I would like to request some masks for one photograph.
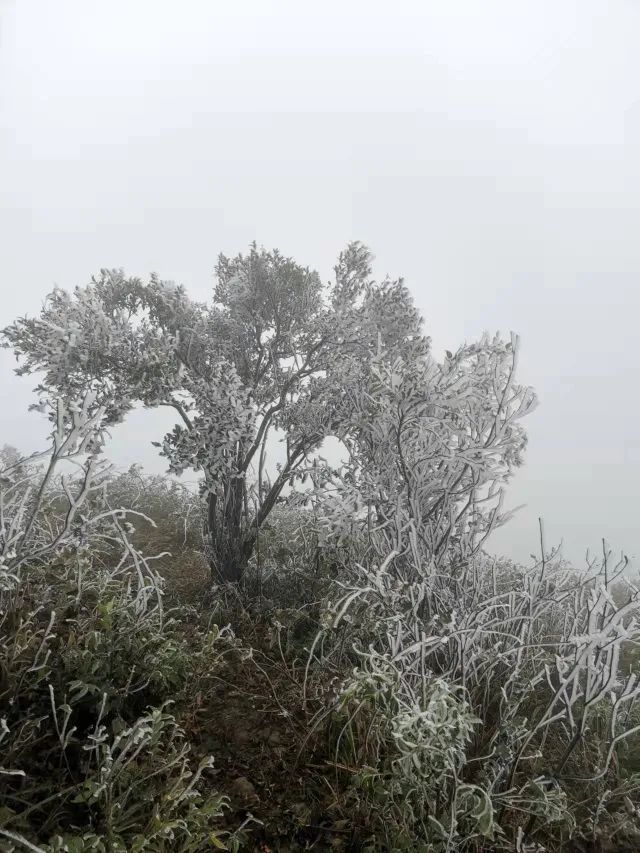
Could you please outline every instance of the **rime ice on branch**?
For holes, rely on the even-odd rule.
[[[371,281],[370,253],[362,244],[351,243],[338,259],[333,282],[325,286],[314,272],[275,251],[267,252],[253,245],[246,256],[219,257],[212,303],[203,305],[190,299],[183,288],[154,277],[147,283],[106,269],[86,287],[51,293],[39,317],[20,319],[4,330],[5,345],[12,346],[22,362],[18,373],[44,372],[40,395],[76,399],[89,388],[102,408],[105,427],[121,421],[135,404],[173,407],[177,425],[157,445],[176,474],[190,468],[202,473],[208,508],[208,539],[212,574],[216,580],[238,581],[254,550],[257,533],[285,489],[307,474],[308,462],[327,436],[337,436],[349,449],[351,481],[357,482],[363,500],[380,514],[393,494],[403,492],[424,518],[436,553],[460,523],[445,516],[442,495],[474,496],[464,518],[476,511],[483,485],[506,475],[519,461],[525,438],[516,420],[532,407],[533,394],[512,384],[516,353],[497,339],[464,348],[440,366],[433,361],[421,319],[402,280]],[[272,429],[285,435],[286,458],[271,480],[265,467],[265,446]]]

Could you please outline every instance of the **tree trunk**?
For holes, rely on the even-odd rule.
[[[210,566],[212,580],[218,583],[236,583],[241,579],[255,548],[259,531],[275,505],[291,473],[303,458],[304,445],[300,445],[291,456],[267,494],[253,519],[248,519],[244,476],[236,476],[226,481],[223,486],[223,498],[221,507],[217,494],[211,491],[208,497],[207,530],[210,550]]]
[[[242,577],[253,550],[253,541],[246,541],[243,520],[244,501],[243,496],[243,478],[236,478],[225,484],[223,501],[219,502],[217,494],[208,494],[207,531],[210,552],[209,559],[212,580],[218,583],[237,583]]]

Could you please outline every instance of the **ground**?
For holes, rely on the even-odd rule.
[[[229,797],[228,828],[234,829],[250,815],[262,824],[248,824],[247,850],[266,851],[339,850],[358,850],[354,829],[342,813],[336,786],[345,774],[318,748],[322,738],[309,737],[309,726],[314,710],[312,702],[303,707],[301,661],[293,662],[282,655],[274,636],[275,630],[256,631],[254,625],[252,657],[242,650],[230,652],[216,678],[216,684],[207,700],[195,698],[193,712],[187,722],[187,731],[197,752],[214,755],[214,788]]]

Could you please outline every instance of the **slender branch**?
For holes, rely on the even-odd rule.
[[[178,413],[181,417],[188,429],[192,430],[194,425],[179,402],[174,400],[161,403],[160,405],[174,408]]]

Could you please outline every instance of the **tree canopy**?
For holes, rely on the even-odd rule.
[[[212,571],[219,580],[238,580],[252,553],[259,530],[287,485],[304,476],[308,462],[327,436],[337,436],[349,449],[352,483],[358,478],[365,500],[382,512],[384,503],[401,493],[421,514],[435,521],[434,549],[450,521],[451,507],[468,498],[476,505],[482,485],[504,478],[519,461],[525,438],[516,420],[534,404],[533,394],[512,384],[516,352],[497,338],[462,348],[440,365],[433,360],[420,316],[402,279],[373,281],[370,250],[355,241],[339,255],[333,281],[324,285],[317,273],[274,250],[270,252],[252,245],[247,255],[219,256],[211,303],[192,301],[183,287],[152,276],[146,284],[117,270],[104,270],[87,285],[70,292],[55,288],[37,317],[19,319],[3,331],[5,346],[12,346],[21,362],[18,373],[44,372],[38,390],[44,403],[57,396],[72,402],[91,390],[105,428],[121,421],[134,405],[173,407],[177,424],[156,444],[174,474],[190,468],[201,473],[208,506],[208,535]],[[265,465],[267,439],[271,430],[280,431],[287,455],[271,479]]]
[[[350,403],[349,390],[367,371],[370,358],[383,347],[408,347],[425,354],[429,342],[420,335],[420,319],[401,280],[372,283],[369,251],[355,242],[339,256],[333,283],[324,287],[318,274],[279,253],[251,247],[249,253],[231,258],[220,254],[216,268],[217,282],[209,305],[191,300],[183,287],[152,276],[148,283],[126,277],[121,270],[104,270],[87,285],[69,292],[56,288],[48,297],[39,317],[20,319],[4,330],[5,341],[23,361],[17,373],[44,372],[38,391],[44,400],[56,395],[74,401],[90,388],[95,394],[95,405],[104,407],[104,427],[120,422],[137,402],[149,407],[171,406],[179,416],[175,427],[157,443],[175,474],[190,467],[202,473],[209,504],[208,518],[212,568],[223,579],[238,579],[252,551],[257,531],[287,484],[293,480],[304,462],[329,434],[340,435]],[[285,431],[286,459],[272,483],[265,471],[265,446],[271,428]]]

